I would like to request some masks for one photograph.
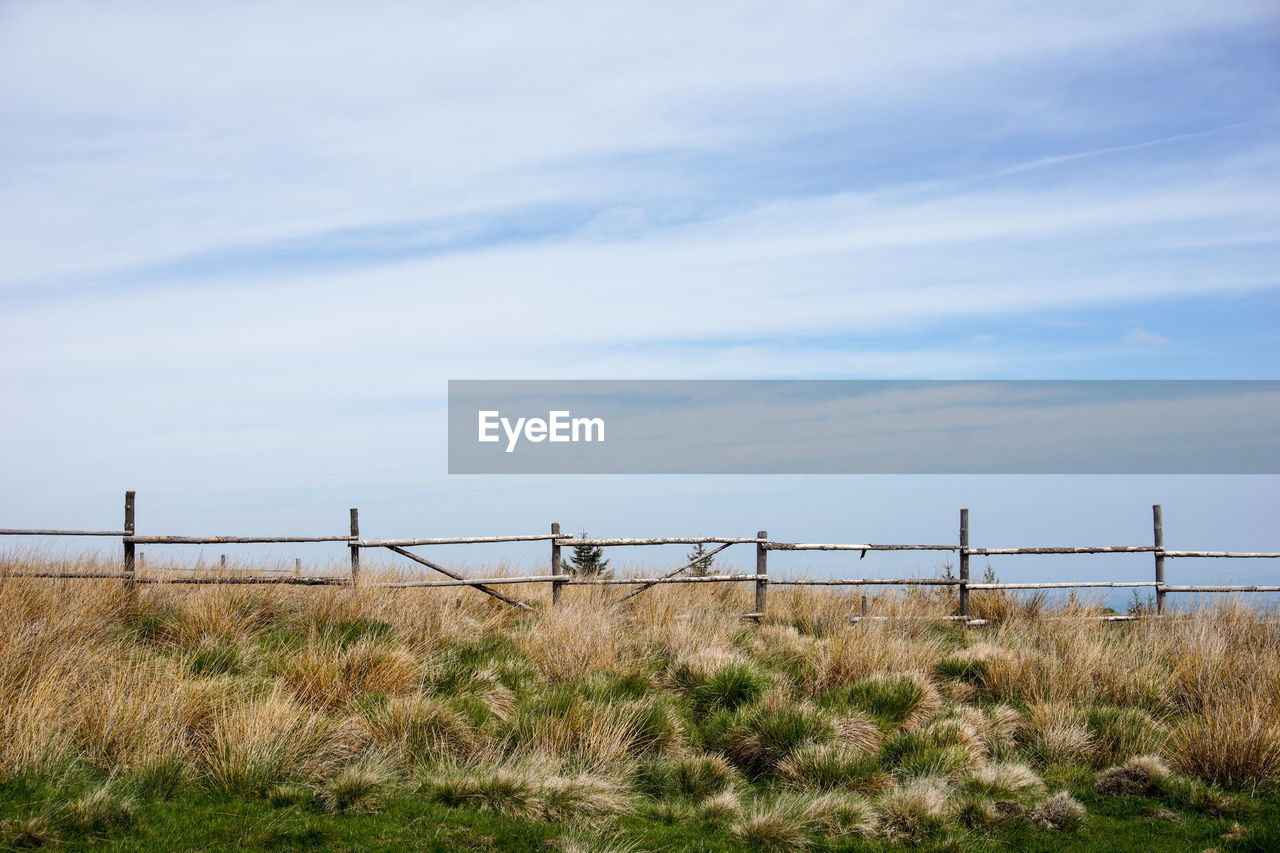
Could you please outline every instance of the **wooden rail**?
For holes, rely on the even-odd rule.
[[[1280,592],[1280,585],[1172,585],[1165,583],[1165,560],[1189,558],[1280,559],[1280,552],[1256,552],[1165,549],[1161,506],[1153,505],[1153,540],[1151,545],[995,547],[969,546],[969,511],[962,508],[957,544],[803,543],[773,541],[763,529],[753,537],[714,536],[631,538],[589,538],[562,534],[560,524],[552,524],[549,533],[488,536],[385,539],[361,538],[357,508],[349,511],[349,533],[341,535],[289,536],[210,536],[138,535],[135,523],[135,491],[125,493],[124,523],[121,530],[0,529],[0,536],[120,537],[124,551],[121,571],[0,570],[0,577],[123,580],[130,590],[137,584],[273,584],[383,588],[388,589],[471,587],[515,607],[530,610],[526,603],[503,594],[491,587],[514,584],[550,584],[552,604],[559,604],[563,586],[635,586],[614,603],[621,604],[657,585],[687,583],[753,583],[755,588],[755,610],[746,616],[759,619],[767,610],[768,586],[954,586],[957,590],[957,620],[971,621],[970,592],[974,591],[1109,588],[1152,588],[1156,594],[1157,614],[1164,614],[1167,593]],[[302,576],[300,559],[294,575],[265,575],[138,576],[136,545],[266,544],[343,543],[350,549],[350,574],[342,576]],[[970,579],[970,556],[1131,554],[1152,553],[1155,579],[1144,581],[1090,581],[975,583]],[[861,560],[869,552],[918,551],[958,553],[959,577],[925,578],[781,578],[768,575],[769,551],[820,552],[858,552]],[[551,559],[549,574],[471,579],[406,549],[410,547],[515,542],[549,542]],[[614,547],[711,544],[719,546],[669,571],[653,577],[595,577],[566,574],[560,557],[563,546]],[[360,551],[380,547],[446,576],[447,580],[418,580],[360,583]],[[756,562],[753,574],[686,575],[687,571],[733,545],[755,545]]]

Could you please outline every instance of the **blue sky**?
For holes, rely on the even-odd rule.
[[[319,4],[3,3],[0,24],[0,389],[8,413],[0,422],[1,511],[6,525],[107,524],[124,487],[139,489],[146,522],[191,533],[259,526],[272,531],[325,529],[354,502],[396,536],[427,526],[488,532],[557,520],[623,536],[715,522],[754,532],[763,517],[828,519],[836,495],[873,529],[890,528],[921,504],[917,480],[542,478],[532,482],[446,476],[443,399],[450,378],[1276,378],[1280,348],[1280,15],[1273,2],[1127,3],[765,4]],[[1220,519],[1186,547],[1237,545],[1273,512],[1280,490],[1274,478],[1059,480],[938,478],[926,488],[940,515],[911,539],[952,527],[950,506],[977,505],[1020,542],[1054,534],[1030,525],[1020,506],[1070,514],[1068,541],[1108,532],[1106,513],[1131,512],[1140,537],[1151,502],[1179,502],[1176,516]],[[1080,498],[1093,492],[1118,502],[1110,508]]]

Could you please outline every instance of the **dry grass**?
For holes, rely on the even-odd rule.
[[[1128,780],[1153,753],[1178,774],[1231,789],[1253,791],[1280,784],[1280,631],[1265,613],[1228,601],[1174,620],[1108,624],[1088,620],[1088,607],[1071,605],[1052,612],[1043,599],[1024,606],[1008,595],[981,599],[998,623],[968,632],[921,618],[949,613],[950,594],[918,589],[874,597],[871,612],[910,620],[849,622],[862,607],[858,593],[778,587],[763,625],[743,621],[751,590],[738,586],[691,585],[656,588],[616,608],[617,588],[567,588],[563,607],[524,614],[474,591],[148,585],[128,596],[117,581],[0,578],[0,782],[30,776],[54,782],[85,769],[100,778],[151,779],[157,789],[186,784],[274,797],[315,796],[317,805],[337,811],[368,811],[412,777],[438,801],[535,820],[623,813],[644,793],[681,818],[724,827],[753,847],[802,849],[816,838],[875,834],[916,841],[958,823],[981,827],[1010,816],[1065,830],[1079,824],[1077,808],[1057,795],[1035,806],[1054,767],[1122,768],[1104,786]],[[47,827],[9,824],[6,837],[38,837]],[[514,585],[505,592],[538,603],[548,591]]]

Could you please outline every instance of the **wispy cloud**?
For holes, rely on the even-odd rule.
[[[1166,346],[1170,341],[1162,335],[1140,328],[1134,328],[1127,331],[1123,337],[1126,343],[1150,346]]]
[[[1137,375],[1211,362],[1220,376],[1280,367],[1257,306],[1275,307],[1280,261],[1280,112],[1275,96],[1280,19],[1271,2],[1150,2],[1043,7],[983,0],[923,10],[894,3],[664,4],[246,4],[0,4],[0,337],[0,387],[10,415],[0,427],[5,470],[28,470],[39,447],[110,480],[118,469],[91,461],[107,447],[121,460],[163,453],[178,479],[194,455],[216,475],[221,454],[262,481],[295,478],[340,448],[363,447],[351,470],[395,471],[404,441],[422,440],[421,410],[440,402],[446,378],[927,377]],[[1150,337],[1152,327],[1179,342],[1156,355]],[[1191,322],[1214,304],[1213,322]]]

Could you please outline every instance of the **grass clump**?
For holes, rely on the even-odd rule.
[[[132,827],[137,820],[137,809],[133,800],[114,791],[110,785],[103,785],[66,804],[57,814],[57,822],[62,830],[90,837],[98,837]]]
[[[742,706],[754,703],[770,688],[771,680],[752,665],[737,663],[717,669],[690,690],[690,694],[694,712],[701,714],[716,710],[733,711]]]
[[[877,754],[860,751],[841,744],[805,743],[794,750],[778,764],[778,777],[794,788],[826,791],[847,790],[872,795],[891,786],[890,777],[884,772]]]
[[[730,827],[729,834],[736,842],[755,849],[770,851],[807,850],[814,845],[807,833],[811,825],[800,802],[794,799],[781,798],[769,804],[759,802],[754,805],[748,813]]]
[[[294,783],[282,783],[271,788],[267,793],[267,800],[273,808],[282,808],[306,805],[312,802],[315,796],[315,791],[310,787]]]
[[[1168,767],[1157,757],[1152,755],[1134,757],[1122,766],[1113,767],[1098,774],[1095,783],[1095,790],[1101,794],[1111,796],[1145,796],[1159,791],[1164,783],[1169,780],[1171,773]]]
[[[1092,737],[1092,757],[1095,765],[1106,766],[1124,760],[1132,756],[1157,752],[1167,736],[1165,728],[1140,707],[1099,706],[1091,708],[1085,714],[1085,724]]]
[[[1180,722],[1171,733],[1164,752],[1173,767],[1179,771],[1228,788],[1256,793],[1280,787],[1280,707],[1276,703],[1278,696],[1269,702],[1264,697],[1251,697],[1244,701],[1219,703]]]
[[[825,705],[855,710],[874,718],[887,728],[908,727],[922,723],[934,714],[941,706],[941,699],[937,691],[924,675],[912,672],[898,673],[883,673],[828,692],[822,698]]]
[[[829,717],[818,709],[804,702],[791,701],[780,697],[773,698],[741,709],[724,719],[712,734],[710,746],[721,749],[732,762],[753,778],[774,775],[782,761],[803,744],[832,742],[836,729]]]
[[[882,832],[890,841],[916,843],[941,834],[947,829],[947,812],[950,801],[950,793],[946,781],[936,778],[920,778],[885,794],[877,801],[876,807]]]
[[[712,754],[684,757],[671,760],[651,760],[640,764],[637,773],[637,788],[655,799],[678,796],[700,800],[720,793],[735,786],[740,778],[735,768],[722,756]]]
[[[319,804],[327,811],[349,813],[370,813],[380,810],[384,803],[387,792],[397,775],[384,759],[377,757],[369,757],[342,768],[321,786],[318,799]]]
[[[1086,808],[1066,791],[1060,791],[1032,809],[1029,815],[1033,823],[1047,829],[1063,832],[1074,832],[1080,828],[1086,818]]]

